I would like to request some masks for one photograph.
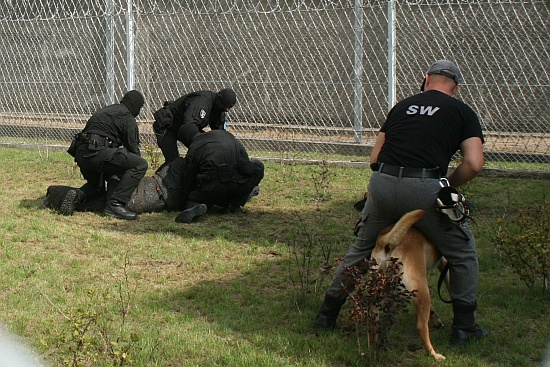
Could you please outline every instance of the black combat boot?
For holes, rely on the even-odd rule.
[[[39,206],[39,209],[49,208],[55,210],[60,214],[69,216],[85,202],[86,196],[83,191],[67,186],[52,186],[48,187],[46,196]]]
[[[104,212],[107,215],[120,219],[129,220],[133,220],[137,219],[137,213],[132,211],[127,208],[126,204],[115,200],[109,200],[106,205]]]
[[[314,325],[316,334],[318,335],[324,333],[332,331],[336,328],[336,320],[342,306],[345,302],[345,298],[341,299],[334,297],[330,296],[326,293],[324,300],[319,309],[316,318]]]
[[[179,223],[190,223],[193,219],[206,213],[207,211],[207,204],[195,203],[190,202],[185,205],[186,209],[179,214],[176,218],[175,221]]]
[[[78,189],[72,189],[67,192],[61,204],[59,211],[62,215],[69,216],[73,215],[75,209],[77,209],[85,202],[86,196],[82,190]]]
[[[474,313],[477,307],[477,303],[469,304],[455,300],[453,303],[453,311],[454,315],[450,342],[453,345],[459,346],[467,344],[469,341],[486,337],[489,335],[489,331],[475,323]]]
[[[54,210],[59,211],[62,202],[68,192],[74,188],[67,186],[54,185],[48,187],[45,197],[38,207],[38,209],[44,209],[49,208]]]

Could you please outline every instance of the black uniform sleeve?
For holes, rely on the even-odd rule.
[[[477,115],[471,108],[467,108],[464,114],[465,116],[465,124],[461,138],[461,142],[465,140],[472,137],[479,137],[484,144],[484,139],[481,126]]]
[[[382,125],[379,131],[385,133],[387,129],[388,121],[390,120],[390,116],[391,116],[395,108],[395,105],[388,113],[386,119]]]
[[[238,152],[238,159],[237,168],[239,172],[245,176],[250,176],[256,173],[256,171],[258,168],[255,164],[251,162],[245,148],[239,140],[235,139],[235,144],[237,148]]]
[[[141,156],[139,145],[140,141],[139,140],[139,131],[136,120],[132,117],[128,117],[128,118],[125,124],[125,128],[123,132],[122,141],[122,145],[129,151],[133,153]]]
[[[211,121],[209,125],[211,130],[226,130],[226,112],[222,112],[219,118],[220,119],[214,120],[216,121]]]
[[[210,107],[208,103],[208,99],[204,97],[200,96],[193,99],[186,109],[183,113],[183,124],[194,124],[198,126],[201,132],[208,124],[208,115],[210,112]]]

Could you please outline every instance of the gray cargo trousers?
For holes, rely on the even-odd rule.
[[[468,304],[475,304],[479,272],[475,240],[471,231],[465,223],[457,224],[451,222],[447,216],[437,211],[436,204],[437,194],[440,189],[439,179],[427,178],[409,178],[397,177],[377,172],[373,172],[368,185],[368,199],[362,213],[362,217],[356,228],[356,240],[337,268],[334,278],[327,291],[327,295],[340,299],[345,299],[350,291],[351,277],[343,273],[345,267],[361,266],[370,256],[378,235],[386,226],[393,224],[407,212],[418,209],[423,209],[426,213],[415,225],[436,247],[449,260],[450,290],[450,296],[453,301],[461,301]]]

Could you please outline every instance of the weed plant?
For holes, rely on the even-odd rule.
[[[550,204],[543,193],[540,202],[532,207],[523,208],[510,218],[507,212],[498,221],[498,229],[494,240],[498,250],[505,256],[504,261],[515,272],[528,288],[535,292],[539,291],[548,294],[550,290]]]
[[[409,292],[402,281],[401,263],[395,258],[391,258],[387,263],[386,271],[378,271],[378,265],[374,259],[366,259],[361,266],[344,267],[344,274],[348,274],[353,281],[354,292],[349,297],[350,308],[349,312],[350,318],[361,330],[357,332],[358,338],[357,342],[359,350],[363,351],[362,335],[366,333],[366,339],[367,351],[374,362],[378,362],[383,351],[390,348],[389,332],[397,322],[397,317],[407,308],[408,304],[417,291]]]

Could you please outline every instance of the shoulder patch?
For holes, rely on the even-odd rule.
[[[199,112],[199,116],[202,120],[203,119],[205,118],[207,113],[206,112],[204,109],[201,109]]]

